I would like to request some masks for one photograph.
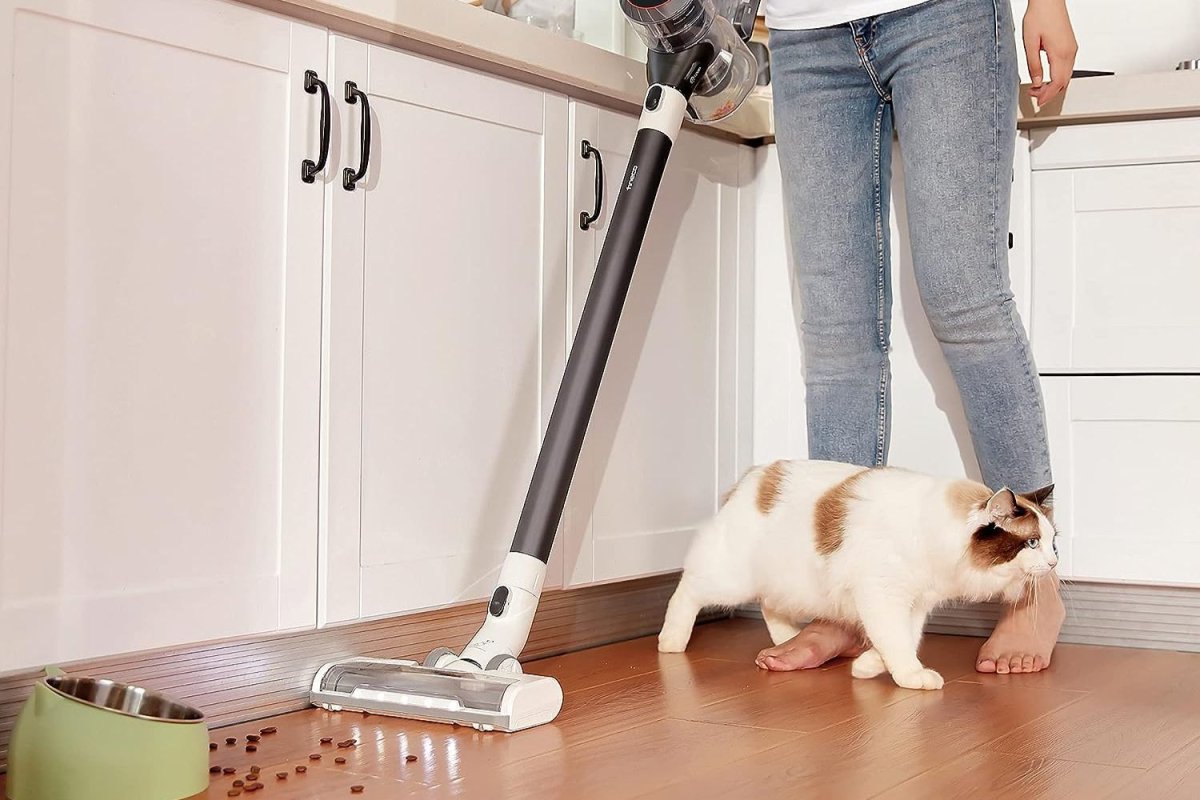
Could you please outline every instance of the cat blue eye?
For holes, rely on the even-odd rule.
[[[1026,546],[1030,549],[1036,550],[1039,546],[1040,539],[1036,537],[1026,540]]]

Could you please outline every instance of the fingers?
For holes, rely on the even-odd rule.
[[[1043,83],[1043,70],[1041,58],[1041,46],[1040,37],[1036,35],[1031,35],[1027,33],[1024,40],[1027,62],[1033,91],[1039,90]]]
[[[1030,91],[1037,100],[1040,105],[1044,105],[1065,90],[1071,78],[1075,57],[1075,48],[1063,51],[1047,51],[1047,58],[1049,65],[1050,81],[1042,84],[1040,88],[1035,88]]]

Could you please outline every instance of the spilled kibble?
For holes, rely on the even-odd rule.
[[[320,760],[322,756],[318,753],[314,753],[309,755],[309,759],[312,760],[317,761],[315,760]]]
[[[210,767],[209,772],[215,774],[221,772],[222,768],[220,766],[214,765]]]
[[[288,772],[278,772],[275,777],[279,780],[285,780],[288,776]]]
[[[345,764],[346,762],[346,758],[342,757],[336,757],[334,760],[336,764]]]
[[[224,742],[228,745],[233,745],[237,743],[237,739],[234,737],[227,737]]]
[[[239,779],[234,781],[233,782],[232,786],[236,788],[240,788],[244,786],[245,785],[243,781]]]
[[[319,740],[321,744],[329,744],[333,742],[333,738],[331,737],[323,737]]]
[[[411,754],[406,756],[405,761],[410,763],[413,762],[417,761],[417,756]]]
[[[269,726],[260,730],[260,734],[264,735],[268,735],[273,734],[277,732],[277,728],[273,726]]]
[[[363,792],[365,788],[363,785],[354,785],[350,787],[351,794],[352,793],[358,794]]]
[[[242,790],[239,788],[234,788],[227,791],[227,796],[232,797],[240,796],[242,794]]]
[[[297,765],[295,768],[295,772],[299,774],[303,774],[307,771],[307,767],[303,765]]]
[[[222,770],[224,774],[229,775],[235,774],[237,770],[233,767],[226,767]]]
[[[209,742],[209,747],[210,751],[215,750],[219,747],[218,746],[217,743],[213,742]]]
[[[247,744],[244,751],[252,753],[257,751],[257,746],[253,744]]]

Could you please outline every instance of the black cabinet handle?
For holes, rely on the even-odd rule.
[[[356,104],[360,99],[362,104],[362,116],[360,129],[361,147],[360,165],[357,171],[348,167],[343,169],[343,188],[348,191],[354,191],[357,183],[362,180],[366,173],[370,159],[371,137],[371,129],[370,108],[367,95],[359,89],[353,81],[347,81],[345,85],[345,99],[348,104]]]
[[[306,70],[304,78],[304,89],[306,93],[315,94],[320,90],[322,103],[321,112],[319,157],[317,162],[307,159],[302,160],[302,181],[306,183],[313,183],[316,175],[324,170],[327,162],[330,146],[330,134],[331,114],[329,93],[326,84],[320,80],[317,73],[312,70]]]
[[[603,201],[604,178],[602,157],[600,151],[591,145],[588,140],[582,140],[581,153],[584,160],[594,156],[597,161],[595,188],[594,209],[590,215],[587,211],[580,212],[580,229],[586,231],[596,222],[600,215]]]

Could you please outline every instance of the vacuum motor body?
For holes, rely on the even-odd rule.
[[[746,43],[752,33],[759,0],[618,0],[621,10],[650,52],[647,62],[650,83],[662,82],[662,76],[652,73],[682,70],[673,82],[685,84],[689,90],[688,113],[697,123],[714,123],[732,114],[742,103],[756,84],[757,62]]]

